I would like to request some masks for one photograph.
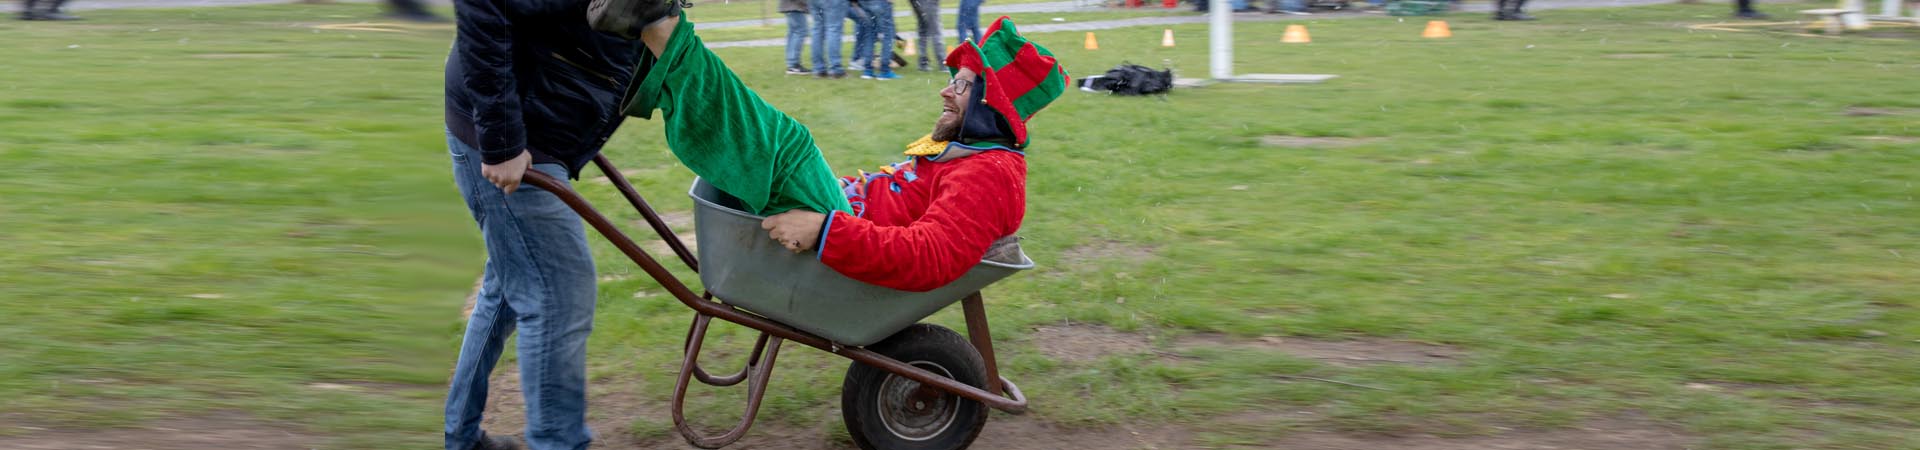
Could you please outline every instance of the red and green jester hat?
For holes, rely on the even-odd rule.
[[[1066,91],[1070,78],[1049,51],[1019,34],[1009,17],[1000,17],[986,31],[981,41],[960,43],[944,60],[952,73],[967,68],[980,76],[971,89],[958,140],[942,143],[925,136],[907,147],[910,160],[841,180],[854,211],[829,213],[817,249],[820,260],[840,273],[863,282],[908,291],[928,291],[951,283],[979,263],[993,241],[1016,234],[1024,217],[1028,121]]]

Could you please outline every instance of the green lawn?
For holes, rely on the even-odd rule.
[[[1036,418],[1070,427],[1123,423],[1190,427],[1198,443],[1260,447],[1297,432],[1496,434],[1504,427],[1565,428],[1620,415],[1648,416],[1712,449],[1920,449],[1920,230],[1914,183],[1920,176],[1920,66],[1910,42],[1689,30],[1685,25],[1721,21],[1726,5],[1541,12],[1542,22],[1494,23],[1474,13],[1448,17],[1456,38],[1424,41],[1421,21],[1386,17],[1240,24],[1236,29],[1238,72],[1341,74],[1326,85],[1220,85],[1149,99],[1072,92],[1035,118],[1025,246],[1040,266],[987,292],[1005,370],[1034,399]],[[0,21],[0,165],[0,318],[0,436],[138,424],[163,417],[237,411],[327,437],[326,448],[429,448],[437,446],[442,389],[460,336],[459,306],[484,258],[478,236],[451,183],[441,130],[441,70],[451,32],[322,31],[310,24],[360,21],[366,5],[95,11],[80,23]],[[929,130],[941,77],[915,72],[891,83],[782,77],[779,47],[720,52],[765,97],[809,125],[835,166],[846,172],[900,160],[899,147]],[[632,387],[640,402],[665,402],[687,312],[601,243],[602,300],[591,352],[595,380]],[[1181,46],[1159,48],[1160,27],[1101,31],[1101,51],[1081,51],[1082,33],[1037,34],[1078,78],[1129,60],[1199,76],[1207,72],[1204,25],[1173,26]],[[783,356],[761,422],[835,436],[841,359],[799,348]],[[1263,335],[1291,340],[1383,338],[1454,346],[1457,364],[1344,367],[1247,344],[1186,349],[1190,342],[1258,342]],[[689,173],[665,152],[658,123],[632,120],[607,151],[663,210],[682,211]],[[1035,326],[1072,322],[1150,336],[1156,353],[1117,354],[1082,363],[1045,358],[1027,338]],[[1359,138],[1340,148],[1263,145],[1273,135]],[[714,424],[736,411],[729,397],[697,398],[693,416]],[[646,411],[626,430],[655,437],[669,432],[665,411]],[[1314,44],[1279,44],[1285,23],[1308,24]],[[1271,417],[1275,429],[1219,426],[1219,417]],[[618,197],[606,184],[579,184],[612,212]],[[1282,377],[1311,376],[1383,388],[1375,390]],[[1767,5],[1776,16],[1816,5]],[[957,312],[933,320],[957,328]]]

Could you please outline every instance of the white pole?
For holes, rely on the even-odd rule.
[[[1840,8],[1852,11],[1852,13],[1844,14],[1840,17],[1843,23],[1848,30],[1864,30],[1869,29],[1870,25],[1865,16],[1865,9],[1864,0],[1840,0]]]
[[[1210,22],[1210,74],[1213,79],[1224,80],[1232,77],[1232,29],[1231,20],[1233,12],[1229,0],[1210,0]]]

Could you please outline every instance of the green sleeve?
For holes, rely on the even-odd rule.
[[[763,100],[743,83],[695,34],[693,23],[683,17],[659,58],[644,58],[631,85],[626,114],[650,119],[654,108],[661,111],[668,145],[675,156],[695,173],[720,190],[741,200],[750,213],[768,215],[799,208],[821,212],[852,211],[832,172],[805,126]]]

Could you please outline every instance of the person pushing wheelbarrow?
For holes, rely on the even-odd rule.
[[[759,222],[767,238],[795,254],[812,251],[819,264],[856,281],[902,291],[977,290],[963,280],[994,244],[1013,236],[1023,218],[1028,119],[1065,92],[1069,77],[1046,49],[1021,37],[1007,18],[1000,18],[980,41],[962,44],[945,58],[954,79],[939,92],[943,108],[931,134],[907,146],[908,160],[871,173],[835,178],[805,127],[759,98],[702,43],[673,0],[619,0],[524,2],[517,0],[463,0],[458,4],[459,34],[448,68],[448,135],[457,181],[487,240],[490,260],[448,397],[446,433],[448,450],[520,448],[515,440],[479,431],[487,380],[507,335],[519,329],[523,391],[529,398],[527,442],[537,449],[583,449],[592,438],[584,423],[583,343],[590,328],[594,270],[576,218],[584,217],[605,235],[609,225],[563,185],[591,161],[611,170],[597,150],[620,122],[620,113],[651,119],[658,109],[671,151],[707,183],[731,197],[742,211],[769,216]],[[991,349],[979,334],[964,354],[979,346],[986,370],[900,358],[901,342],[928,341],[930,326],[869,328],[866,336],[826,333],[811,335],[705,303],[674,280],[661,282],[696,311],[696,333],[714,316],[775,335],[764,362],[769,366],[782,338],[850,357],[868,386],[846,398],[873,398],[898,386],[899,375],[1012,412],[1024,408],[1025,399],[993,369]],[[885,422],[875,433],[856,433],[853,438],[867,448],[870,435],[919,441],[947,439],[962,449],[978,430],[953,434],[954,416],[934,422],[888,422],[903,405],[895,398],[882,404],[895,414],[849,418],[849,424]],[[595,28],[645,45],[621,45],[613,36],[574,33],[583,11]],[[688,439],[704,447],[723,445],[744,432],[751,416],[734,433],[714,439]],[[699,341],[691,341],[680,390],[690,366],[703,382],[713,383],[693,362]],[[968,295],[969,335],[973,335],[979,294]],[[961,407],[961,416],[984,421],[985,413]],[[762,387],[767,369],[749,367]],[[927,377],[950,376],[978,389]],[[519,190],[525,176],[541,189]]]

